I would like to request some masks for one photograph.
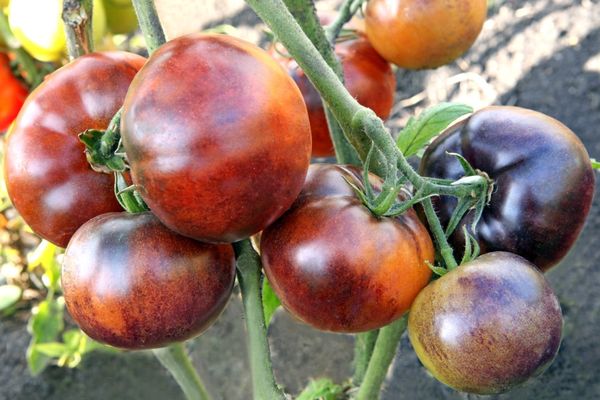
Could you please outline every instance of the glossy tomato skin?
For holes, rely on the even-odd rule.
[[[573,245],[583,227],[592,202],[595,180],[589,157],[585,148],[575,134],[557,120],[538,112],[516,107],[488,107],[477,112],[468,119],[450,127],[431,144],[425,153],[420,166],[422,175],[455,180],[464,174],[456,158],[445,154],[451,152],[462,154],[474,168],[484,171],[495,181],[495,189],[478,225],[475,235],[483,252],[504,251],[515,253],[531,261],[542,270],[546,270],[559,262]],[[442,222],[447,222],[456,204],[455,200],[443,197],[435,203]],[[455,246],[460,247],[463,241],[462,236],[456,235],[453,239]]]
[[[121,106],[131,80],[145,61],[143,57],[123,52],[94,53],[81,57],[50,75],[27,99],[7,139],[4,173],[9,195],[14,205],[26,222],[40,236],[61,247],[66,247],[71,236],[83,223],[100,214],[122,210],[114,196],[112,175],[94,172],[86,160],[85,147],[78,139],[78,134],[88,129],[106,129],[112,117]]]
[[[261,231],[289,208],[301,189],[309,163],[311,142],[307,112],[299,90],[282,68],[264,51],[239,39],[222,35],[195,34],[178,38],[169,42],[154,53],[133,83],[125,101],[121,128],[124,146],[129,158],[133,180],[147,204],[162,222],[178,233],[207,242],[234,242]]]
[[[157,218],[148,212],[139,214],[109,213],[97,217],[84,224],[76,233],[66,250],[62,272],[62,283],[66,305],[69,312],[84,332],[97,341],[121,348],[132,349],[155,348],[194,337],[209,327],[224,309],[232,291],[235,275],[235,260],[232,245],[214,245],[206,244],[178,235],[163,226]]]
[[[418,295],[411,308],[408,326],[410,340],[421,362],[438,380],[460,391],[482,394],[491,394],[504,392],[534,376],[541,374],[552,362],[559,349],[563,322],[559,303],[544,275],[531,263],[519,256],[505,252],[494,252],[483,255],[471,262],[460,266],[429,285]]]
[[[450,63],[469,49],[481,31],[487,12],[487,0],[370,0],[367,5],[365,15],[366,32],[370,41],[378,52],[387,60],[403,68],[414,69],[433,68]]]
[[[396,78],[389,63],[378,54],[364,37],[359,37],[358,39],[342,42],[336,45],[335,51],[341,62],[344,71],[345,85],[351,95],[361,104],[372,109],[381,119],[387,119],[392,111],[396,86]],[[309,114],[312,137],[312,155],[316,157],[326,157],[335,155],[321,98],[317,91],[304,73],[294,60],[285,60],[290,73],[303,95]]]
[[[28,90],[17,78],[13,76],[10,66],[10,61],[6,54],[0,52],[0,132],[5,131],[10,125],[17,115],[25,100],[28,94]]]
[[[398,318],[407,311],[416,295],[430,280],[431,272],[425,262],[434,260],[434,250],[429,234],[412,209],[398,218],[375,218],[345,183],[343,176],[360,185],[353,172],[346,167],[327,165],[312,165],[309,171],[306,188],[291,209],[261,234],[261,257],[266,275],[285,308],[296,317],[318,329],[337,332],[362,332],[382,327]]]

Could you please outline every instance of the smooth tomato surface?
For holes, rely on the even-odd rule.
[[[360,186],[355,170],[340,166],[316,164],[310,167],[305,189],[291,209],[261,234],[261,255],[265,272],[274,290],[287,310],[301,320],[319,329],[338,332],[360,332],[375,329],[394,321],[407,311],[416,295],[429,281],[431,272],[426,263],[434,260],[434,248],[429,234],[412,209],[398,218],[376,218],[358,199],[343,177]],[[372,174],[373,182],[381,181]]]
[[[28,94],[28,91],[24,84],[19,81],[12,73],[9,60],[6,54],[0,53],[0,132],[5,131],[10,125],[17,115],[23,104]]]
[[[197,335],[209,327],[223,310],[231,294],[235,276],[235,262],[233,248],[229,245],[208,245],[176,234],[165,227],[150,213],[133,214],[121,213],[108,213],[90,220],[76,232],[66,251],[62,271],[62,285],[68,311],[84,332],[94,339],[120,348],[135,349],[161,347],[173,342],[183,341]]]
[[[14,205],[26,222],[36,233],[58,246],[65,247],[73,234],[83,223],[100,214],[122,210],[113,193],[113,175],[94,172],[86,160],[84,144],[79,141],[78,134],[88,129],[106,129],[112,117],[122,105],[129,84],[146,59],[126,52],[108,52],[85,55],[51,74],[27,99],[7,140],[4,171],[8,192]]]
[[[469,49],[481,31],[487,12],[487,0],[370,0],[367,5],[365,15],[366,32],[370,42],[385,59],[403,68],[413,69],[432,68],[447,64],[457,58]]]
[[[124,146],[129,158],[133,180],[147,204],[162,222],[180,234],[208,242],[233,242],[247,237],[262,230],[289,208],[301,189],[309,163],[311,142],[309,122],[302,96],[291,78],[266,52],[239,39],[222,35],[195,34],[172,40],[155,52],[133,82],[125,101],[121,128]]]
[[[481,394],[492,394],[506,391],[543,372],[551,363],[557,353],[560,344],[563,320],[559,302],[543,274],[531,263],[519,256],[505,252],[493,252],[482,256],[453,270],[423,289],[412,305],[408,325],[410,340],[420,360],[437,379],[457,390]]]
[[[541,113],[517,107],[500,106],[485,108],[475,113],[469,118],[450,127],[429,146],[421,162],[420,171],[422,175],[455,180],[464,174],[459,162],[446,152],[461,153],[474,168],[484,171],[495,181],[495,189],[478,225],[475,234],[483,252],[508,251],[524,257],[544,271],[558,263],[573,245],[583,227],[592,202],[595,179],[587,151],[576,135],[559,121]],[[447,223],[456,205],[456,199],[445,197],[434,199],[439,216],[443,223]],[[452,240],[457,249],[463,248],[462,227],[459,225]],[[463,224],[469,220],[469,215],[463,220]]]

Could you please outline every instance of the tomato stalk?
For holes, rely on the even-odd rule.
[[[263,309],[261,296],[262,278],[260,257],[252,247],[250,240],[247,239],[233,244],[237,260],[237,276],[242,296],[247,329],[249,340],[249,347],[253,387],[253,398],[274,400],[287,398],[278,386],[273,375]]]
[[[352,378],[352,382],[355,386],[359,386],[363,380],[370,360],[372,355],[379,332],[378,330],[371,331],[355,335],[354,373]]]
[[[133,3],[140,27],[144,36],[149,54],[151,54],[159,47],[167,41],[159,19],[153,0],[133,0]]]
[[[183,343],[176,343],[164,348],[154,349],[153,352],[156,357],[166,369],[168,369],[184,392],[185,395],[188,400],[210,400],[211,398],[195,370],[187,353]]]
[[[93,0],[64,0],[63,7],[62,16],[65,26],[65,31],[69,56],[71,60],[93,51],[92,15],[93,15]]]
[[[334,42],[339,35],[343,27],[347,22],[351,20],[356,13],[361,8],[365,1],[366,0],[346,0],[340,9],[338,15],[336,19],[332,24],[327,27],[326,32],[327,37],[330,42]]]

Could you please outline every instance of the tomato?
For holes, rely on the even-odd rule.
[[[82,330],[95,340],[117,347],[131,349],[154,348],[185,340],[197,335],[209,327],[225,307],[232,291],[235,275],[235,258],[231,245],[208,245],[176,234],[166,228],[150,213],[133,214],[121,213],[108,213],[90,220],[75,233],[65,252],[62,273],[62,284],[67,309]]]
[[[541,113],[517,107],[488,107],[477,112],[469,118],[450,127],[431,144],[425,153],[420,166],[422,175],[455,180],[464,174],[456,158],[446,154],[450,152],[462,154],[474,168],[484,171],[495,181],[495,189],[478,225],[475,236],[484,252],[497,251],[508,251],[522,256],[543,270],[550,268],[563,258],[576,240],[584,224],[592,202],[595,178],[586,149],[574,133],[558,121]],[[455,199],[443,197],[436,202],[439,217],[445,224],[457,204]],[[460,248],[463,240],[460,234],[453,237],[454,245]],[[460,226],[456,232],[463,232]]]
[[[5,131],[15,118],[23,104],[28,94],[28,91],[24,84],[19,81],[12,73],[8,57],[4,53],[0,53],[0,132]]]
[[[73,234],[83,223],[100,214],[122,210],[114,196],[112,174],[98,173],[92,170],[85,156],[85,146],[78,140],[78,134],[88,129],[106,129],[112,117],[121,106],[131,80],[145,61],[143,57],[123,52],[86,54],[51,74],[27,99],[8,138],[5,156],[5,178],[9,195],[15,207],[30,226],[36,233],[58,246],[65,247]]]
[[[487,0],[370,0],[367,5],[365,15],[366,32],[370,41],[378,52],[387,60],[401,67],[410,69],[433,68],[450,63],[468,50],[477,38],[485,20],[487,11]]]
[[[359,103],[374,110],[380,118],[385,119],[389,117],[393,104],[396,85],[396,79],[391,67],[373,48],[365,38],[359,37],[358,39],[342,42],[336,45],[336,54],[340,59],[343,67],[345,79],[345,85],[351,95],[356,98]],[[281,62],[286,64],[290,73],[303,95],[309,114],[313,142],[312,155],[316,157],[334,156],[334,151],[320,95],[296,62],[290,59],[285,59]]]
[[[458,390],[481,394],[490,394],[504,392],[534,376],[541,374],[552,362],[559,349],[563,321],[559,303],[544,275],[532,264],[521,257],[507,252],[494,252],[482,256],[451,271],[422,290],[411,307],[408,326],[410,340],[420,361],[438,380]]]
[[[28,52],[37,59],[44,62],[59,61],[66,53],[66,42],[65,29],[62,17],[63,0],[18,0],[9,2],[9,19],[10,27],[14,35]],[[94,43],[100,43],[106,31],[106,15],[101,0],[93,0],[93,21]]]
[[[405,313],[418,293],[429,281],[431,272],[426,263],[434,260],[434,249],[430,236],[412,209],[397,218],[376,218],[360,201],[344,178],[361,187],[356,171],[343,166],[325,165],[312,165],[309,171],[305,188],[292,208],[273,224],[263,231],[261,238],[261,256],[265,272],[274,290],[287,310],[296,317],[318,329],[337,332],[361,332],[379,328],[390,323]],[[371,175],[376,187],[381,185],[379,178]]]
[[[138,22],[136,14],[132,4],[130,0],[103,0],[103,4],[106,11],[106,17],[107,25],[110,31],[115,34],[126,34],[137,30],[138,26]]]
[[[300,191],[309,165],[311,140],[307,113],[300,93],[293,81],[267,53],[255,46],[239,39],[222,35],[195,34],[174,39],[155,52],[133,82],[125,101],[121,128],[124,147],[129,159],[133,179],[141,195],[155,215],[167,226],[180,234],[208,242],[234,242],[259,232],[281,215],[292,203]]]

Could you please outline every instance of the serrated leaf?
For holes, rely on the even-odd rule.
[[[0,288],[0,311],[7,309],[17,303],[20,299],[22,294],[22,290],[20,287],[13,285],[2,285]]]
[[[343,398],[344,392],[344,388],[341,386],[336,384],[328,378],[322,378],[324,379],[312,380],[309,384],[295,400],[339,400]]]
[[[279,299],[273,290],[266,277],[263,280],[262,296],[264,316],[265,316],[265,323],[268,328],[272,317],[277,309],[281,304]]]
[[[424,111],[417,118],[411,117],[406,126],[399,134],[397,144],[402,153],[407,157],[417,154],[422,149],[436,136],[452,123],[462,116],[473,112],[472,107],[463,104],[453,103],[441,103]]]

